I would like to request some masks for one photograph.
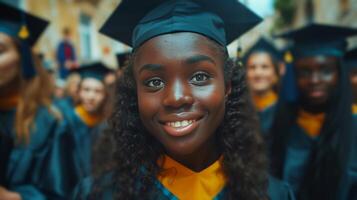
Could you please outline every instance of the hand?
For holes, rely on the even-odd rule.
[[[12,192],[1,186],[0,187],[0,200],[20,200],[22,199],[19,193],[13,192]]]

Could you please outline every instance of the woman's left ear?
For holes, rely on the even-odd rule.
[[[231,81],[230,81],[226,83],[225,88],[225,99],[227,99],[227,98],[231,93],[231,89],[232,89],[231,85]]]

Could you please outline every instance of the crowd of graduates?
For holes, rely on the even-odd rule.
[[[50,22],[22,10],[0,3],[0,200],[83,199],[205,199],[337,200],[357,200],[357,47],[348,48],[348,38],[357,35],[357,28],[311,23],[270,38],[262,37],[241,55],[241,46],[237,51],[237,57],[228,57],[227,45],[260,23],[262,19],[238,1],[190,0],[151,1],[123,0],[99,31],[103,34],[132,47],[132,51],[117,54],[118,68],[113,70],[100,61],[82,63],[65,73],[45,67],[44,61],[32,49]],[[283,39],[289,44],[283,51],[274,46],[274,39]],[[59,82],[58,75],[65,81]]]

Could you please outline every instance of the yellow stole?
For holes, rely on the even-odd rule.
[[[273,91],[271,91],[266,94],[266,95],[261,96],[257,95],[253,95],[253,101],[258,111],[262,111],[266,109],[268,107],[272,105],[276,102],[278,98],[277,94]]]
[[[80,105],[75,107],[75,111],[76,113],[79,117],[87,126],[92,127],[93,127],[99,123],[103,120],[103,117],[98,115],[94,115],[87,112],[83,107],[83,106]]]
[[[297,124],[311,137],[315,137],[319,135],[325,118],[325,114],[324,113],[316,114],[309,113],[301,109],[298,111]]]
[[[0,97],[0,110],[10,110],[14,108],[18,105],[19,98],[19,94],[16,93],[16,94],[11,95],[7,97]]]
[[[158,180],[172,193],[181,200],[197,200],[195,199],[204,200],[211,200],[221,192],[224,187],[226,182],[221,166],[221,158],[208,167],[200,172],[194,172],[167,156],[165,155],[163,165],[163,170],[158,177]]]
[[[353,104],[352,107],[352,112],[353,114],[357,114],[357,104]]]

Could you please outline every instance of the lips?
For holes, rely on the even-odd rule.
[[[171,136],[178,137],[179,137],[191,134],[199,125],[201,117],[194,115],[190,115],[182,114],[175,117],[173,117],[169,120],[161,121],[160,123],[162,124],[164,132]]]
[[[314,90],[310,90],[309,95],[314,98],[319,98],[325,95],[325,90],[320,89],[316,89]]]

